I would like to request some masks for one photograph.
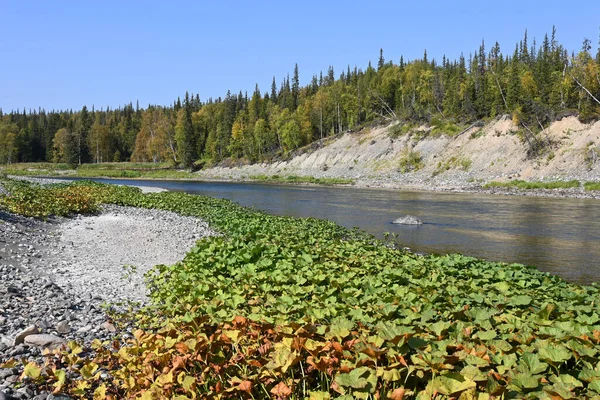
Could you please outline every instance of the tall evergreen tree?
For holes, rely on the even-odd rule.
[[[380,50],[378,62],[378,70],[380,70],[384,67],[385,63],[385,60],[383,54],[383,50],[381,47]]]
[[[183,168],[189,168],[192,166],[194,154],[194,150],[193,141],[194,133],[192,121],[192,116],[191,105],[186,93],[186,100],[183,107],[179,112],[175,138],[177,143],[178,157]]]
[[[299,102],[299,92],[300,88],[299,79],[299,73],[298,64],[296,63],[294,68],[294,72],[293,76],[292,85],[291,89],[293,102],[292,105],[292,110],[296,110],[298,108]]]

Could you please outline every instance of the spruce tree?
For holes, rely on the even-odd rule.
[[[271,88],[271,94],[270,98],[273,103],[277,103],[277,88],[275,76],[273,76]]]
[[[293,103],[292,101],[292,110],[296,110],[298,106],[299,98],[299,74],[298,65],[296,62],[295,66],[294,71],[291,90]]]
[[[194,153],[193,139],[194,133],[191,114],[192,116],[191,105],[186,92],[186,100],[183,109],[179,112],[175,138],[177,143],[178,155],[182,167],[189,168],[192,166]]]

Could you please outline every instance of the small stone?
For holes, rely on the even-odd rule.
[[[116,327],[111,323],[107,321],[103,323],[102,326],[106,331],[111,332],[116,332]]]
[[[58,333],[65,334],[69,333],[71,330],[71,328],[68,322],[66,321],[60,321],[56,326],[56,330]]]
[[[68,396],[62,395],[55,395],[51,394],[45,399],[48,400],[71,400],[72,398]]]
[[[5,379],[10,376],[19,374],[18,373],[18,370],[14,368],[7,368],[3,369],[0,369],[0,379]]]
[[[33,334],[35,335],[30,335],[25,338],[25,343],[31,345],[45,348],[54,349],[59,348],[66,345],[66,341],[62,338],[54,335],[48,334]]]
[[[77,330],[78,333],[83,333],[88,332],[93,329],[91,325],[87,325],[82,327]]]
[[[30,388],[26,387],[22,387],[22,388],[17,389],[17,393],[23,395],[27,398],[28,398],[32,397],[34,393]]]
[[[13,345],[14,346],[24,343],[24,339],[28,336],[30,335],[39,333],[38,329],[35,325],[31,325],[18,333],[15,337]]]

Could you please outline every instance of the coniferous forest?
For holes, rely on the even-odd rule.
[[[370,63],[365,70],[349,66],[345,71],[334,71],[333,67],[312,77],[307,86],[300,86],[300,72],[297,64],[292,74],[279,81],[274,77],[270,89],[262,92],[257,84],[253,94],[226,92],[224,97],[202,101],[198,94],[187,93],[169,106],[149,105],[145,109],[131,103],[116,109],[91,109],[85,106],[80,110],[14,110],[8,113],[0,111],[0,163],[48,161],[72,164],[125,161],[167,162],[184,167],[210,165],[228,159],[256,162],[289,152],[313,141],[376,121],[397,120],[418,123],[441,121],[461,124],[507,114],[516,122],[540,129],[561,116],[576,115],[584,122],[600,119],[600,49],[594,54],[591,41],[585,38],[580,49],[567,49],[559,43],[554,29],[539,42],[525,35],[513,49],[501,51],[499,44],[482,43],[477,50],[456,60],[429,58],[426,51],[419,60],[387,60],[382,49],[376,66]]]

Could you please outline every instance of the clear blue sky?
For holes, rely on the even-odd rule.
[[[187,91],[200,94],[202,100],[225,95],[227,90],[252,92],[257,82],[263,92],[268,91],[274,74],[279,82],[298,62],[301,84],[307,84],[312,75],[333,65],[337,76],[349,64],[364,69],[370,60],[376,63],[380,47],[384,49],[384,56],[397,62],[402,54],[407,60],[421,57],[426,47],[429,57],[440,60],[443,54],[454,60],[463,52],[467,55],[476,50],[484,38],[488,50],[495,41],[499,41],[503,53],[511,55],[515,44],[528,28],[530,40],[536,37],[539,43],[555,24],[558,40],[571,51],[578,51],[585,36],[597,47],[600,22],[600,1],[586,0],[582,2],[546,1],[401,1],[254,1],[126,1],[0,0],[0,107],[6,112],[12,109],[80,109],[83,105],[112,108],[137,100],[145,107],[149,103],[167,105]]]

